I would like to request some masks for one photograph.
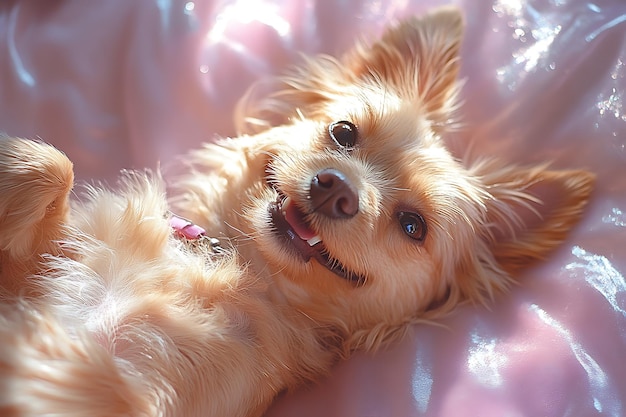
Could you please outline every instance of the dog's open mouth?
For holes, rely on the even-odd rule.
[[[303,259],[306,262],[313,258],[322,265],[340,277],[356,284],[363,284],[365,281],[364,277],[358,275],[347,269],[338,261],[330,256],[321,238],[309,225],[305,219],[305,215],[290,198],[279,193],[277,200],[269,204],[268,208],[273,227],[277,234],[285,240],[287,244],[293,248]]]

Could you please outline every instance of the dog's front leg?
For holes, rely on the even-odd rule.
[[[267,183],[267,170],[269,162],[277,153],[278,148],[286,146],[267,133],[255,136],[246,136],[234,139],[223,139],[214,144],[207,144],[200,149],[193,151],[185,157],[186,173],[172,183],[173,196],[169,199],[173,211],[203,226],[211,236],[217,237],[230,236],[235,232],[234,227],[238,217],[242,215],[241,210],[241,199],[260,192]]]
[[[38,271],[41,255],[47,253],[58,254],[60,250],[57,241],[64,235],[69,209],[68,197],[73,184],[73,171],[72,164],[64,154],[47,144],[18,138],[0,137],[0,289],[11,294],[31,294],[31,289],[26,278]]]

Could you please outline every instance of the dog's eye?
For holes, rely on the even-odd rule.
[[[330,136],[336,144],[344,148],[353,148],[356,144],[358,136],[358,131],[356,126],[352,123],[348,121],[339,121],[329,125],[328,130]]]
[[[427,229],[425,221],[421,215],[417,213],[400,211],[397,215],[400,224],[403,231],[406,235],[419,242],[423,242],[426,236]]]

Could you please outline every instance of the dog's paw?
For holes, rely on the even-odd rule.
[[[69,211],[68,197],[73,184],[73,165],[64,154],[51,146],[40,142],[8,137],[0,137],[0,250],[13,261],[25,262],[34,257],[53,240],[59,238],[60,231]]]

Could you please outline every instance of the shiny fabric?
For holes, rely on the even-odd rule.
[[[626,416],[626,105],[626,3],[622,0],[497,0],[491,1],[457,0],[467,17],[467,36],[463,47],[464,107],[465,130],[453,140],[472,142],[485,153],[524,163],[549,159],[558,167],[583,167],[598,173],[598,184],[587,214],[561,249],[524,273],[510,294],[499,297],[489,309],[465,305],[441,327],[417,326],[412,337],[378,354],[358,354],[316,385],[280,397],[268,413],[267,417],[306,416],[413,416],[486,416]],[[157,167],[157,160],[166,163],[184,150],[221,135],[235,135],[231,114],[236,100],[254,80],[277,72],[300,59],[299,53],[341,53],[358,37],[376,36],[389,21],[447,2],[434,0],[331,0],[327,1],[247,0],[40,1],[36,0],[3,0],[0,4],[0,130],[12,135],[43,138],[65,150],[74,162],[79,179],[112,180],[120,168]]]

